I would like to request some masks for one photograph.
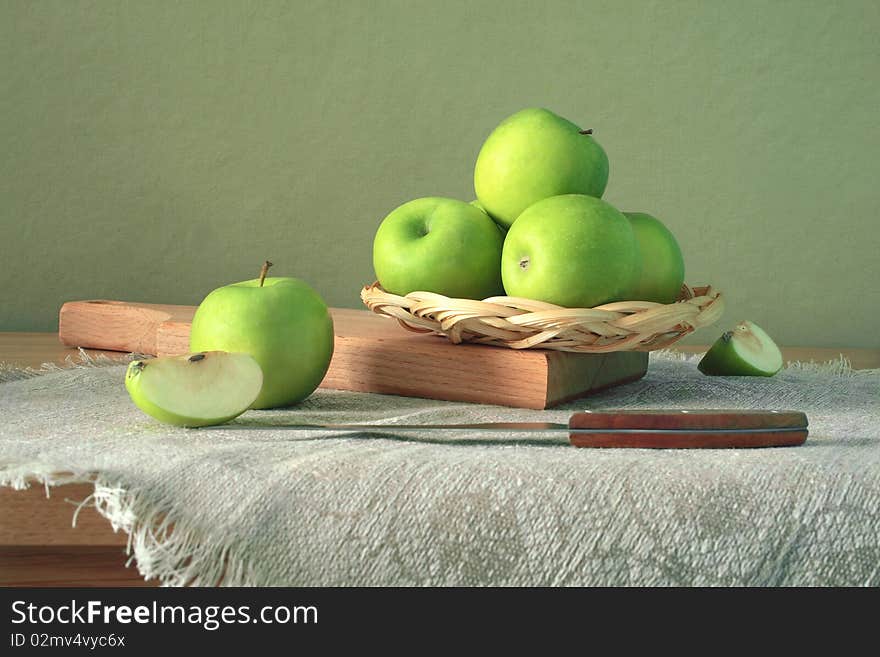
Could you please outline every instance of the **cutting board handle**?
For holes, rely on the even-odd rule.
[[[160,351],[158,343],[168,336],[164,335],[180,333],[182,324],[185,330],[179,353],[186,353],[188,346],[189,325],[196,310],[195,306],[125,302],[109,300],[86,300],[63,303],[59,315],[59,339],[63,344],[79,347],[105,349],[155,355]]]

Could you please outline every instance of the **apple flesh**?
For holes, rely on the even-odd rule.
[[[200,304],[193,318],[190,337],[190,350],[194,352],[216,350],[245,353],[253,357],[263,370],[263,387],[251,407],[258,409],[285,407],[303,400],[317,388],[326,373],[333,353],[334,339],[333,323],[327,307],[318,293],[302,280],[288,277],[265,277],[261,278],[228,285],[212,291]]]
[[[591,136],[592,131],[586,130],[546,109],[531,108],[519,111],[500,123],[483,144],[477,158],[474,173],[474,186],[478,200],[488,213],[501,225],[508,228],[526,208],[543,199],[557,195],[578,194],[601,197],[607,185],[609,166],[607,155],[597,141]]]
[[[660,221],[649,214],[636,212],[623,213],[629,220],[637,240],[640,259],[640,267],[627,299],[634,301],[649,301],[666,304],[675,302],[679,296],[684,279],[684,262],[678,242],[670,230]]]
[[[757,325],[749,321],[742,321],[732,330],[724,333],[705,354],[698,365],[698,369],[704,374],[715,376],[773,376],[783,367],[783,357],[778,347],[769,335]]]
[[[263,384],[262,370],[256,361],[246,354],[213,351],[187,355],[134,361],[129,364],[125,378],[125,386],[132,400],[138,408],[159,421],[179,426],[196,427],[221,424],[235,418],[249,408],[257,397]]]
[[[481,299],[502,294],[502,288],[500,268],[503,236],[496,225],[487,214],[471,204],[450,198],[428,197],[410,201],[392,211],[382,222],[374,238],[373,251],[373,264],[378,281],[385,290],[394,294],[405,295],[415,291],[427,291],[451,297]]]
[[[626,297],[638,266],[637,242],[629,222],[623,214],[602,199],[584,195],[563,195],[542,200],[526,209],[511,227],[505,240],[502,258],[502,276],[507,295],[545,301],[566,307],[591,307]]]

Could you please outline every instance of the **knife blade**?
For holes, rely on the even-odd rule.
[[[710,410],[586,411],[574,413],[567,423],[533,422],[504,422],[425,424],[237,424],[224,427],[355,433],[434,432],[467,432],[549,434],[568,433],[568,443],[576,447],[669,448],[685,449],[702,448],[741,448],[795,446],[804,443],[809,432],[807,416],[799,411],[711,409]]]

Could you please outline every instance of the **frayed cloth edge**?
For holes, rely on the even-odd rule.
[[[175,513],[172,500],[166,497],[156,500],[149,498],[141,491],[127,487],[102,475],[89,472],[64,472],[46,464],[32,463],[0,465],[0,485],[22,490],[35,484],[44,486],[48,498],[52,487],[74,483],[91,483],[94,487],[93,493],[80,503],[72,515],[73,527],[81,509],[90,506],[110,522],[114,532],[123,531],[128,537],[126,552],[129,556],[126,566],[134,564],[145,580],[158,580],[162,586],[229,586],[234,587],[271,586],[271,582],[264,582],[249,561],[232,545],[213,545],[204,540],[198,527]]]

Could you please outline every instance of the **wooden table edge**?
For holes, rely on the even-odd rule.
[[[37,368],[44,364],[51,363],[62,366],[67,362],[81,362],[80,349],[63,345],[54,332],[0,332],[0,363],[6,367]],[[853,369],[873,369],[880,368],[880,348],[792,347],[782,347],[783,358],[787,364],[793,362],[810,362],[821,363],[837,361],[842,357],[848,361]],[[104,350],[84,349],[83,352],[89,357],[106,357],[122,361],[127,359],[128,353]],[[699,354],[706,351],[710,345],[678,345],[671,346],[670,351],[688,354]]]

